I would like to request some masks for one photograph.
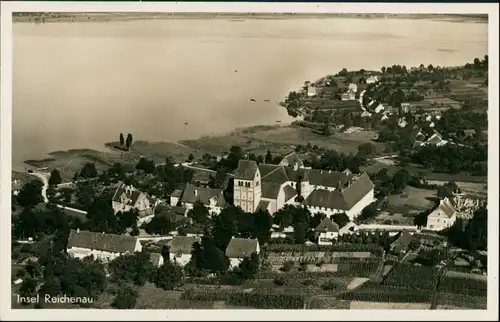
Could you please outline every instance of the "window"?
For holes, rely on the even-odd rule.
[[[256,181],[255,185],[256,187],[259,186],[259,181]]]
[[[238,186],[243,186],[243,183],[240,181],[238,181]]]

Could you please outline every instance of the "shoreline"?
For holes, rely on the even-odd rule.
[[[244,22],[245,20],[288,19],[330,19],[334,18],[349,19],[415,19],[433,20],[445,22],[480,23],[488,23],[488,15],[460,14],[416,14],[412,13],[406,14],[380,14],[376,13],[372,14],[358,13],[210,13],[206,12],[192,13],[170,13],[160,12],[154,13],[146,12],[142,13],[132,12],[94,13],[52,12],[50,13],[25,13],[13,16],[13,23],[46,23],[69,22],[101,22],[147,20],[178,19],[218,19],[229,20],[235,22]]]

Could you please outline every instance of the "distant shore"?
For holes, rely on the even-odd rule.
[[[43,13],[40,12],[36,13],[13,13],[13,22],[42,23],[65,22],[95,22],[118,21],[125,21],[153,19],[221,19],[234,20],[235,22],[253,19],[323,19],[340,18],[363,19],[423,19],[456,22],[473,22],[488,23],[488,15],[477,15],[471,14],[467,15],[451,14],[380,14],[376,13],[372,14],[360,13],[326,13],[322,14],[314,13],[210,13],[206,12],[194,13],[170,13],[160,12],[156,13],[120,12],[88,13],[66,12],[49,12]]]

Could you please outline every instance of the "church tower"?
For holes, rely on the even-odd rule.
[[[261,197],[261,176],[256,162],[249,160],[240,160],[237,168],[235,171],[233,194],[234,205],[241,207],[244,212],[255,212],[259,204]]]

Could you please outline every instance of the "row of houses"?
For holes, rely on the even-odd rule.
[[[83,231],[78,230],[71,230],[68,240],[67,249],[68,256],[81,259],[90,256],[105,263],[124,255],[143,251],[143,246],[138,238],[134,236],[130,236]],[[244,258],[250,257],[254,253],[260,253],[260,247],[257,239],[253,239],[237,238],[233,237],[226,248],[225,254],[229,259],[231,268],[238,266]],[[187,264],[191,259],[191,254],[194,244],[201,241],[198,236],[176,236],[167,243],[169,247],[169,260],[183,266]],[[151,262],[157,267],[163,265],[164,260],[161,254],[157,253],[151,253]]]

